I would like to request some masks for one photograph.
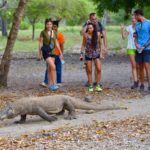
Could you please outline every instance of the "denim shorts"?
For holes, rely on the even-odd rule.
[[[149,64],[150,60],[150,50],[145,50],[141,53],[136,52],[135,59],[137,63],[144,63],[148,62]]]

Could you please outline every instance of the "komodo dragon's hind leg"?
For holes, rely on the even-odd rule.
[[[70,102],[72,101],[66,100],[64,104],[64,107],[67,111],[68,109],[68,116],[65,117],[65,119],[69,120],[76,119],[75,109],[72,103]]]
[[[35,110],[36,114],[40,116],[42,118],[50,122],[57,120],[58,119],[54,116],[51,116],[42,109],[43,108],[37,107],[39,108],[35,108]]]
[[[26,119],[26,115],[27,117],[26,113],[25,115],[21,115],[21,117],[19,121],[15,121],[14,123],[19,124],[25,123]]]
[[[59,115],[64,115],[65,111],[65,109],[61,109],[63,110],[58,113],[55,115],[61,116]]]

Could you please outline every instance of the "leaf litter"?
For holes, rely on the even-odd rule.
[[[126,149],[124,148],[133,149],[138,149],[149,150],[150,144],[150,115],[146,115],[148,116],[140,116],[132,118],[129,118],[117,121],[99,122],[95,120],[93,120],[91,124],[83,124],[79,126],[73,126],[65,125],[59,128],[54,129],[50,130],[42,130],[38,132],[34,133],[30,133],[21,135],[20,137],[14,138],[1,138],[0,136],[0,150],[9,149],[15,150],[18,149],[18,150],[25,149],[40,149],[47,150],[51,149],[58,150],[62,150],[87,149],[106,149],[106,150],[111,148],[113,149],[117,148]]]

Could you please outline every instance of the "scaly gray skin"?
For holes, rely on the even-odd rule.
[[[90,110],[100,111],[107,110],[127,109],[126,107],[106,106],[100,106],[92,104],[87,103],[78,99],[69,96],[63,95],[54,95],[54,96],[34,97],[23,98],[12,103],[3,108],[0,112],[0,120],[2,120],[8,118],[8,119],[13,118],[19,115],[21,116],[21,117],[20,121],[15,122],[18,123],[24,123],[26,120],[26,115],[38,115],[42,118],[50,122],[55,120],[58,119],[54,116],[50,116],[53,114],[63,114],[65,110],[68,110],[68,115],[66,119],[76,119],[75,110],[75,109]]]

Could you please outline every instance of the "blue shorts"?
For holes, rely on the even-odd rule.
[[[150,50],[145,50],[141,53],[136,52],[135,59],[137,63],[146,63],[146,62],[150,63]]]

